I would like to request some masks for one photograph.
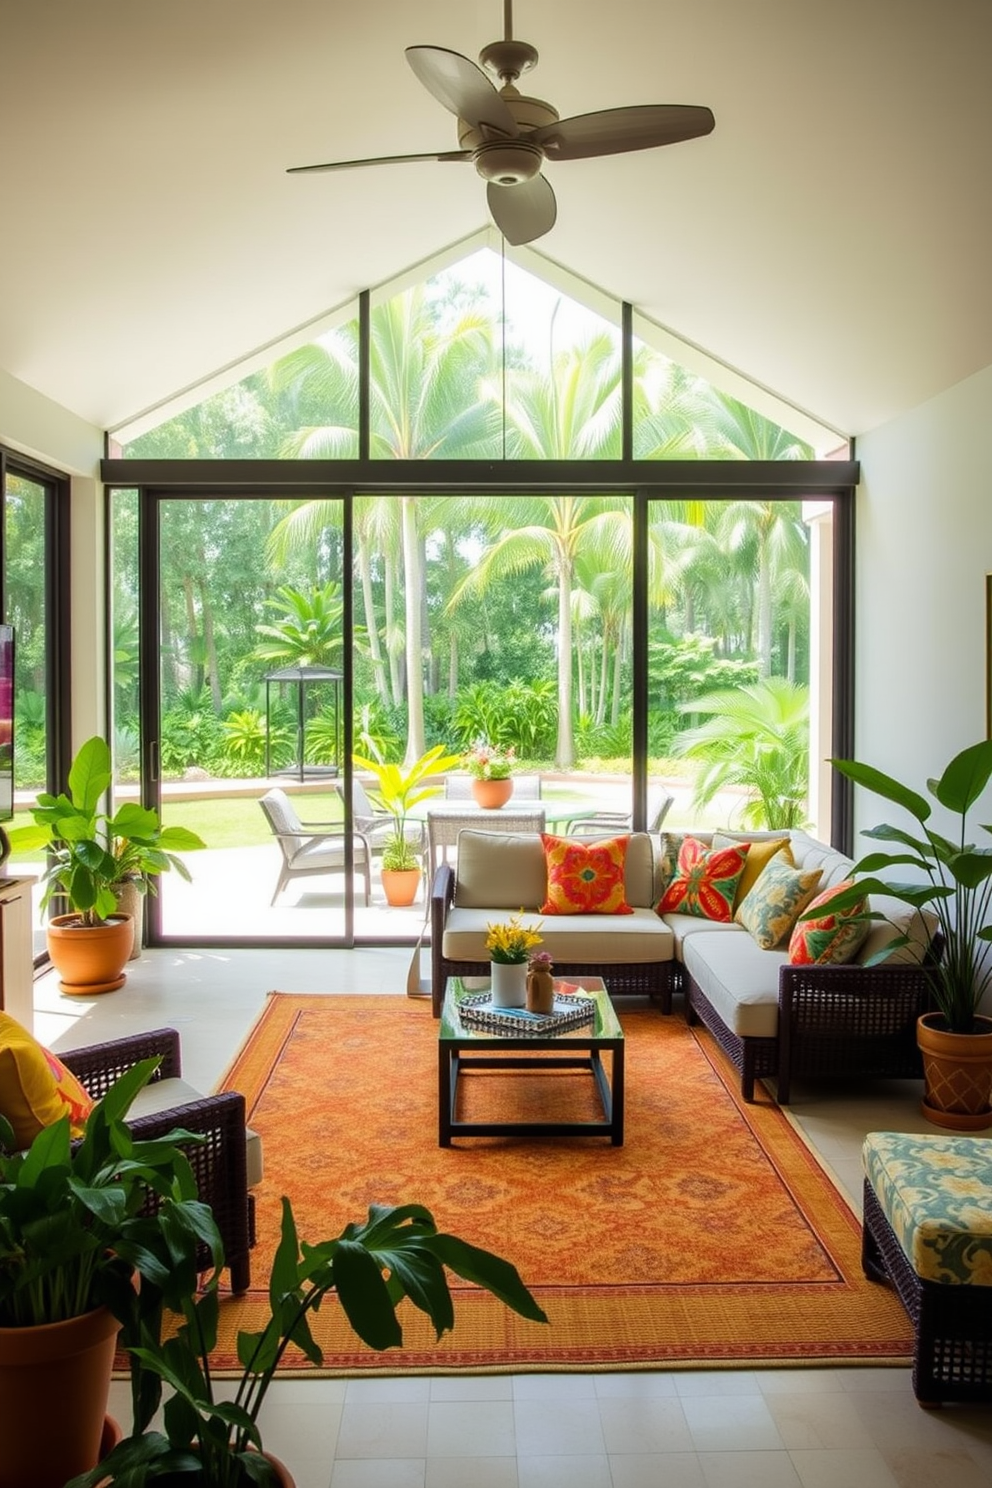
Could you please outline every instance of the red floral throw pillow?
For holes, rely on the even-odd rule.
[[[847,880],[826,890],[811,901],[804,914],[810,917],[797,920],[789,941],[789,962],[796,965],[843,964],[853,959],[871,928],[866,897],[836,913],[830,909],[830,901],[843,891],[852,887],[852,880]]]
[[[702,842],[690,836],[685,838],[680,848],[676,875],[665,891],[657,906],[657,913],[683,913],[720,922],[732,922],[737,888],[746,863],[749,845],[744,843],[708,851]]]
[[[625,898],[625,862],[629,836],[594,842],[542,834],[547,870],[547,895],[539,913],[543,915],[601,914],[617,915],[634,913]]]

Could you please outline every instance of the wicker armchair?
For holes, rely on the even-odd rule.
[[[95,1099],[100,1099],[122,1074],[144,1058],[162,1056],[162,1061],[145,1092],[154,1106],[170,1099],[168,1092],[154,1088],[168,1081],[177,1081],[176,1101],[147,1115],[133,1109],[128,1124],[135,1136],[150,1141],[180,1126],[205,1138],[202,1143],[189,1145],[187,1153],[195,1177],[200,1198],[211,1206],[222,1239],[233,1292],[247,1291],[250,1283],[250,1250],[255,1242],[254,1200],[249,1188],[244,1095],[234,1092],[202,1097],[181,1080],[180,1036],[176,1030],[165,1028],[58,1053],[60,1058]]]

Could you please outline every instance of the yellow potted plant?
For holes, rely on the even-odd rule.
[[[488,923],[486,945],[491,960],[491,994],[493,1007],[524,1007],[526,1003],[526,990],[529,958],[532,950],[543,941],[538,926],[532,927],[523,924],[521,909],[506,922]]]

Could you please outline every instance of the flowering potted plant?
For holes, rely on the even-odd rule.
[[[486,945],[491,961],[491,990],[493,1007],[522,1007],[526,1005],[526,987],[529,955],[534,948],[543,942],[539,933],[540,923],[533,927],[524,925],[522,908],[505,923],[488,923]]]
[[[505,747],[479,738],[463,758],[463,765],[472,777],[473,795],[480,807],[492,809],[502,806],[511,797],[513,789],[512,772],[516,762],[514,746]]]

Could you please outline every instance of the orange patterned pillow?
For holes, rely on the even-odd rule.
[[[630,914],[634,912],[625,900],[625,862],[629,836],[594,842],[542,834],[547,870],[547,896],[539,912],[543,915],[600,914]]]
[[[657,907],[657,914],[682,913],[724,923],[732,922],[736,892],[748,857],[749,844],[743,843],[707,851],[702,842],[688,835],[681,844],[676,875],[666,889]]]

